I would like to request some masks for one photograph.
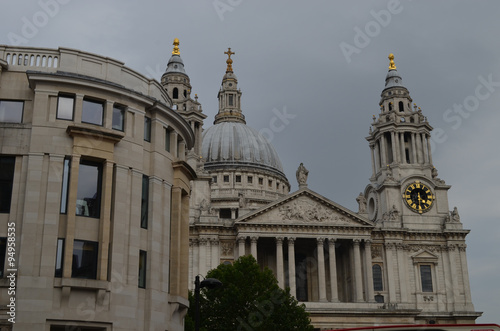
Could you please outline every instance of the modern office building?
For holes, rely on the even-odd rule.
[[[15,300],[15,330],[183,330],[183,319],[188,307],[188,222],[190,181],[196,178],[195,170],[187,163],[187,155],[196,153],[196,135],[200,136],[201,125],[193,119],[202,118],[200,104],[185,89],[180,95],[169,93],[170,84],[181,84],[182,73],[166,71],[163,85],[132,70],[116,60],[72,49],[47,49],[0,46],[0,251],[1,261],[0,298],[2,331],[11,329],[8,302]],[[15,275],[15,293],[8,290],[11,283],[10,273]],[[176,104],[181,99],[188,109],[177,109]],[[11,233],[15,241],[15,247],[10,244]]]

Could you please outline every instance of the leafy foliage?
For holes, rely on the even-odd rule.
[[[272,271],[268,269],[261,271],[259,266],[252,256],[245,256],[240,258],[231,265],[222,264],[208,273],[206,278],[216,278],[222,282],[223,286],[217,289],[201,289],[200,302],[200,330],[232,331],[237,330],[313,330],[308,315],[303,304],[299,304],[297,300],[290,295],[289,289],[285,290],[280,289]],[[185,330],[194,330],[195,308],[194,296],[190,294],[190,308],[186,317]]]

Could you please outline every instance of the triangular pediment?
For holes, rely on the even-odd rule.
[[[413,255],[412,258],[415,262],[434,262],[438,260],[438,256],[426,250],[423,250]]]
[[[282,224],[295,225],[321,225],[349,227],[373,227],[374,224],[362,216],[308,189],[302,189],[283,198],[260,209],[243,216],[235,223],[244,224],[263,224],[276,225]]]

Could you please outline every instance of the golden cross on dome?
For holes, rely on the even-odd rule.
[[[394,56],[391,52],[388,57],[390,61],[390,64],[389,69],[391,70],[395,70],[396,68],[394,61]]]
[[[173,43],[174,47],[172,53],[174,55],[180,55],[179,46],[178,48],[179,44],[179,39],[177,38],[175,38]]]
[[[228,55],[228,59],[226,60],[227,66],[226,72],[233,72],[232,66],[233,60],[231,59],[231,55],[235,54],[235,52],[232,52],[230,47],[229,49],[228,47],[228,51],[223,53]]]

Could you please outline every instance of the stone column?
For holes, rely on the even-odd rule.
[[[254,256],[255,259],[258,260],[257,251],[257,245],[258,237],[251,237],[251,255]]]
[[[382,134],[380,138],[380,143],[381,151],[380,156],[381,154],[381,168],[385,168],[385,167],[388,163],[387,161],[386,146],[385,136]]]
[[[401,161],[400,155],[399,138],[399,133],[395,132],[394,134],[393,132],[393,139],[394,149],[396,153],[395,163],[400,163]]]
[[[212,255],[211,253],[212,260],[211,264],[212,268],[217,268],[217,267],[220,263],[219,243],[219,241],[217,238],[213,238],[211,241],[212,247],[211,245],[212,251]]]
[[[330,274],[331,296],[331,301],[334,302],[338,302],[338,294],[337,277],[336,258],[335,243],[336,239],[334,238],[330,238],[328,239],[329,247],[329,260]]]
[[[399,136],[400,145],[401,161],[402,164],[406,164],[407,163],[406,160],[405,146],[404,137],[404,133],[400,133]]]
[[[386,261],[386,269],[388,289],[389,303],[391,303],[396,302],[395,283],[394,271],[393,258],[393,254],[395,246],[395,244],[391,243],[386,243],[385,245]]]
[[[422,133],[422,141],[424,157],[424,163],[427,164],[429,163],[429,155],[428,146],[427,135],[424,133]]]
[[[284,279],[284,270],[283,249],[283,237],[277,237],[276,240],[276,258],[277,278],[279,287],[283,289],[285,288]]]
[[[412,133],[411,139],[412,147],[412,152],[413,158],[411,163],[416,164],[418,163],[417,155],[416,140],[416,133]]]
[[[203,276],[205,276],[207,271],[206,268],[206,259],[205,261],[206,255],[206,249],[207,239],[202,237],[199,241],[199,260],[198,258],[199,264],[198,273]]]
[[[373,276],[372,261],[371,244],[371,240],[367,239],[369,240],[365,240],[365,246],[366,276],[367,296],[366,301],[369,302],[374,302],[374,297]]]
[[[472,310],[472,303],[470,285],[468,270],[467,260],[466,255],[466,244],[460,244],[459,246],[459,250],[463,280],[464,292],[466,309],[468,309]]]
[[[207,237],[206,243],[206,247],[205,254],[206,252],[205,259],[205,263],[206,267],[205,272],[203,275],[204,277],[208,271],[212,269],[211,253],[211,240],[208,238]]]
[[[232,220],[236,219],[236,208],[231,208],[231,219],[234,219]]]
[[[295,238],[290,238],[289,236],[288,241],[288,258],[289,268],[288,266],[289,274],[289,283],[290,291],[291,295],[295,297],[296,295],[296,284],[295,263],[295,255],[294,244]]]
[[[393,163],[396,162],[397,164],[397,151],[395,135],[393,131],[391,131],[391,145],[392,155]]]
[[[427,136],[427,146],[429,161],[430,164],[432,164],[432,153],[431,149],[430,136]]]
[[[354,269],[356,296],[356,302],[362,302],[364,301],[363,296],[363,291],[362,268],[361,264],[360,245],[360,239],[353,239],[353,243],[354,265]]]
[[[375,156],[375,148],[374,144],[370,144],[371,155],[372,169],[372,177],[375,177],[376,173]]]
[[[189,280],[191,287],[190,289],[194,289],[194,280],[196,276],[200,273],[199,268],[199,241],[198,239],[194,239],[192,249],[193,247],[193,273],[192,271],[193,276]]]
[[[448,255],[448,259],[451,273],[451,289],[448,298],[452,300],[452,306],[456,311],[458,307],[457,302],[457,297],[458,281],[457,277],[459,273],[456,262],[456,257],[455,253],[456,249],[456,244],[447,244]],[[436,280],[436,284],[433,283],[433,291],[437,293],[437,287],[436,289],[437,282]],[[438,275],[436,268],[435,269],[435,275]],[[437,279],[437,277],[434,278]]]
[[[193,286],[192,287],[193,282],[192,281],[194,278],[193,271],[194,273],[193,259],[194,261],[194,240],[190,239],[189,244],[189,258],[188,285],[188,290],[192,290]]]
[[[376,143],[374,147],[375,151],[375,164],[376,172],[378,172],[381,166],[380,151],[379,145],[377,144]]]
[[[401,303],[405,303],[408,302],[408,292],[409,294],[408,287],[409,281],[406,263],[407,263],[408,259],[406,252],[405,254],[405,249],[404,244],[400,243],[396,245],[396,250],[398,265],[398,276],[400,283],[400,294],[401,292],[400,299]]]
[[[245,255],[245,244],[246,238],[244,237],[238,237],[237,242],[238,240],[238,257],[241,257]]]
[[[319,295],[319,301],[327,301],[326,294],[326,277],[325,272],[324,249],[324,238],[317,238],[317,246],[318,268],[318,273]]]

